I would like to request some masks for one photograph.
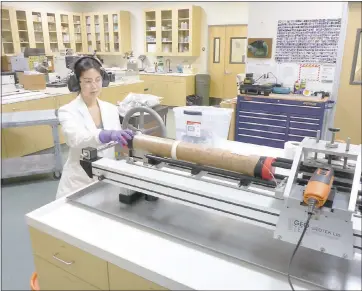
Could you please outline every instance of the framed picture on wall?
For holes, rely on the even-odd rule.
[[[271,58],[272,54],[272,38],[248,38],[247,57],[250,58]]]
[[[362,83],[362,73],[361,69],[362,57],[362,51],[361,53],[362,48],[362,44],[361,29],[358,29],[357,32],[355,44],[354,53],[352,64],[352,67],[350,79],[350,84],[353,85],[361,85]]]

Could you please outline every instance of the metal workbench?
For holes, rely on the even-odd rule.
[[[220,255],[227,260],[234,259],[236,264],[239,261],[249,263],[284,275],[287,283],[288,264],[295,245],[278,240],[273,239],[273,230],[263,228],[231,218],[201,210],[164,199],[160,199],[151,203],[143,199],[131,205],[123,204],[119,202],[120,187],[104,182],[100,182],[74,193],[67,198],[68,202],[81,208],[124,222],[137,226],[156,235],[164,235],[171,240],[175,240],[182,244],[198,246],[212,253]],[[333,290],[361,290],[361,264],[360,255],[356,254],[357,259],[347,260],[305,248],[300,248],[294,262],[292,277],[312,285],[310,290],[324,289]]]
[[[37,110],[35,111],[26,111],[20,112],[2,113],[1,118],[2,128],[25,127],[32,126],[47,125],[51,126],[54,143],[54,153],[24,156],[22,157],[10,158],[2,160],[2,179],[7,178],[24,176],[47,173],[53,172],[54,178],[59,179],[61,175],[62,167],[62,162],[58,129],[59,121],[55,110]]]

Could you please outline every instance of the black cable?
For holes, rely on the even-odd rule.
[[[291,265],[295,255],[301,243],[304,236],[309,225],[309,222],[311,218],[313,213],[312,212],[308,212],[308,217],[305,224],[304,223],[304,228],[299,240],[294,250],[289,263],[288,270],[288,281],[290,286],[293,291],[295,290],[291,281],[290,274]]]
[[[277,78],[272,72],[268,72],[267,75],[268,79],[269,78],[269,74],[272,74],[274,77],[276,81],[275,85],[276,83],[277,85]]]

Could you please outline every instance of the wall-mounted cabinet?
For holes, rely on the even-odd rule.
[[[161,56],[199,56],[200,52],[201,24],[201,8],[197,6],[190,6],[190,7],[167,9],[158,9],[146,10],[144,11],[145,45],[145,53],[147,54]]]
[[[18,54],[24,51],[26,47],[39,48],[44,48],[47,55],[54,55],[60,51],[68,48],[77,53],[93,53],[95,49],[100,54],[122,54],[131,50],[131,39],[130,16],[129,12],[125,11],[121,11],[114,13],[74,13],[66,12],[26,10],[3,6],[1,10],[2,50],[2,55],[11,55]]]
[[[2,55],[9,54],[13,54],[15,53],[17,44],[16,39],[16,30],[14,26],[14,21],[15,19],[13,13],[14,13],[14,9],[2,7],[1,12],[1,32],[2,42],[1,40],[2,48]]]
[[[126,52],[131,50],[131,40],[130,17],[129,11],[121,11],[116,13],[85,13],[84,15],[86,30],[86,52],[91,53],[95,50],[100,54],[123,54]]]

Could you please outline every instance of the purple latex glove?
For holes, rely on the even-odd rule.
[[[134,136],[134,133],[130,130],[102,130],[99,135],[99,140],[103,143],[108,143],[112,141],[113,141],[117,142],[124,147],[128,145],[127,139],[128,140],[132,140]]]

